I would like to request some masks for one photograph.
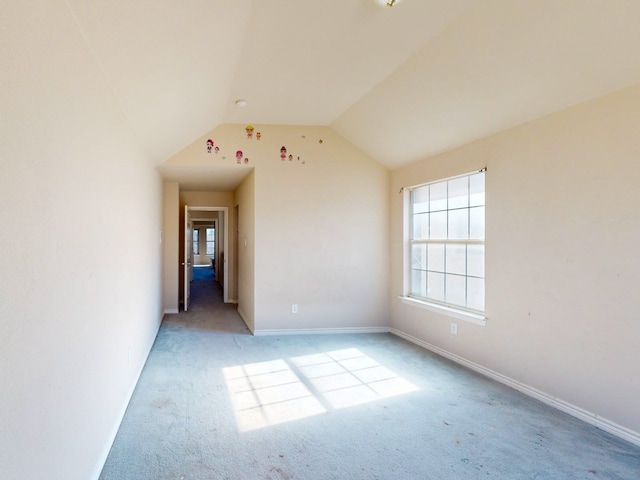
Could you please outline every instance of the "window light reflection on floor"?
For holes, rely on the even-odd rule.
[[[248,431],[316,415],[335,409],[345,408],[416,391],[418,388],[355,348],[342,350],[224,368],[223,372],[228,386],[239,430]]]

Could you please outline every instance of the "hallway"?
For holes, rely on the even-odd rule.
[[[177,315],[166,315],[163,321],[163,327],[165,323],[177,322],[186,326],[202,326],[206,324],[206,328],[221,332],[234,333],[250,333],[237,311],[237,305],[223,303],[223,290],[221,284],[215,280],[215,273],[211,267],[194,267],[194,277],[191,283],[189,308],[187,312],[182,311]]]

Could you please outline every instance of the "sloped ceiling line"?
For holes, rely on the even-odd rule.
[[[404,0],[392,8],[380,7],[375,0],[333,0],[294,2],[283,0],[192,0],[186,4],[166,0],[64,0],[145,152],[158,165],[220,124],[305,125],[328,126],[381,164],[392,168],[424,158],[640,82],[640,31],[633,20],[640,17],[640,2],[633,0],[592,1],[570,0],[513,1],[509,0]],[[247,98],[247,108],[234,108],[236,98]]]

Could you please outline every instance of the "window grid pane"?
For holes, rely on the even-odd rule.
[[[410,295],[432,301],[477,312],[484,312],[484,281],[485,193],[484,188],[485,172],[474,174],[413,188],[410,197],[411,208],[410,212],[411,256]]]
[[[213,228],[207,228],[206,231],[206,255],[214,255],[215,253],[215,229]]]

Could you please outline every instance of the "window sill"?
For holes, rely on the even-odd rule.
[[[482,315],[455,309],[441,305],[420,300],[414,298],[401,296],[400,299],[403,303],[425,309],[464,321],[483,326],[487,325],[487,317]]]

